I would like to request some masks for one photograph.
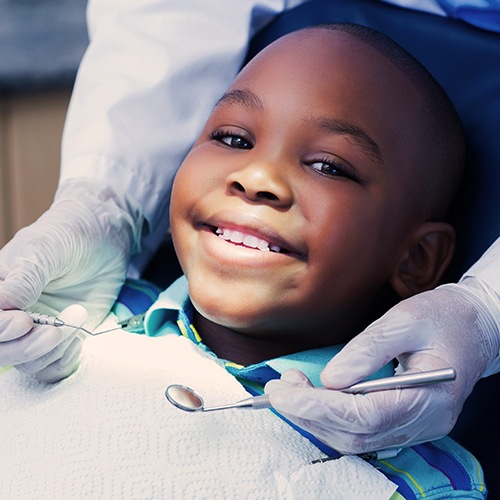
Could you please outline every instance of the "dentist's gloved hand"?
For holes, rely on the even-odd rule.
[[[84,335],[77,327],[82,326],[87,318],[87,311],[80,305],[71,305],[62,311],[59,316],[66,324],[71,326],[57,327],[46,325],[34,325],[27,313],[15,310],[3,312],[0,316],[0,366],[14,365],[20,371],[31,374],[42,381],[50,383],[56,382],[70,375],[77,369]],[[25,362],[27,358],[32,360]]]
[[[39,312],[53,315],[57,315],[70,304],[78,303],[88,311],[87,327],[92,328],[102,320],[110,309],[124,280],[131,252],[138,243],[142,222],[142,215],[129,199],[97,180],[81,178],[67,180],[59,189],[54,204],[33,224],[19,231],[14,237],[0,252],[0,366],[5,365],[6,359],[13,359],[10,364],[18,365],[30,362],[39,357],[37,348],[27,349],[25,342],[9,344],[15,339],[23,336],[32,325],[28,315],[16,314],[14,310]],[[43,336],[43,350],[62,349],[60,335],[47,333],[47,327],[37,325],[32,329],[33,339]],[[71,344],[65,344],[69,350]]]
[[[326,366],[321,376],[323,386],[334,390],[315,389],[301,372],[293,370],[284,373],[282,379],[269,382],[265,387],[273,407],[288,418],[332,447],[343,453],[358,453],[411,445],[445,436],[452,429],[465,401],[480,377],[490,373],[493,361],[498,359],[500,344],[498,296],[477,278],[467,278],[459,284],[445,285],[435,290],[423,293],[401,302],[346,345],[342,351]],[[456,381],[418,388],[377,392],[363,395],[352,395],[338,391],[366,378],[394,358],[399,361],[398,374],[452,367],[457,371]]]

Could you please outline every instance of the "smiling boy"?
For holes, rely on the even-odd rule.
[[[189,284],[189,294],[195,308],[194,324],[206,344],[221,357],[246,364],[306,349],[347,341],[363,328],[390,301],[391,289],[403,298],[435,286],[450,261],[454,247],[454,229],[444,220],[463,167],[464,147],[460,124],[448,99],[422,67],[376,32],[339,24],[334,28],[308,29],[284,37],[265,50],[243,70],[217,104],[198,139],[179,170],[174,183],[171,210],[171,225],[175,248]]]
[[[212,111],[199,137],[179,169],[173,185],[171,205],[171,230],[175,249],[187,281],[189,294],[182,333],[225,361],[225,365],[251,393],[282,372],[277,367],[293,367],[298,358],[306,362],[306,376],[317,381],[326,347],[348,341],[398,300],[435,287],[453,256],[456,232],[446,219],[464,167],[465,149],[462,128],[451,103],[434,79],[419,63],[383,35],[356,25],[338,24],[305,29],[285,36],[267,47],[243,69]],[[430,443],[407,449],[391,463],[377,464],[406,497],[439,490],[450,496],[459,491],[482,498],[486,490],[475,459],[447,438],[438,447]],[[162,334],[162,300],[145,317],[148,334]],[[451,455],[461,472],[435,465]],[[471,479],[467,486],[454,483],[457,474]],[[168,301],[173,291],[165,291]]]
[[[175,249],[185,276],[167,290],[145,318],[148,335],[162,335],[173,331],[168,309],[180,309],[177,324],[184,335],[222,360],[225,367],[253,394],[259,393],[266,382],[281,375],[287,368],[297,366],[315,383],[333,344],[345,343],[397,300],[435,287],[453,257],[455,232],[446,219],[464,167],[465,149],[462,128],[447,95],[421,65],[389,39],[372,30],[346,23],[304,29],[283,37],[266,48],[243,69],[214,108],[201,133],[176,175],[171,199],[171,230]],[[448,498],[465,493],[471,498],[483,498],[486,492],[481,471],[476,459],[448,438],[406,449],[397,458],[375,464],[398,488],[397,495],[413,498],[439,491]],[[297,429],[327,454],[336,455],[305,431]],[[468,480],[457,484],[457,477]]]
[[[285,36],[268,46],[243,69],[213,109],[199,137],[179,169],[173,185],[170,223],[175,250],[187,280],[188,296],[179,293],[179,282],[167,290],[146,316],[146,330],[149,336],[171,332],[166,311],[173,300],[183,304],[177,323],[183,334],[217,356],[251,393],[259,393],[265,383],[297,364],[316,384],[330,346],[348,341],[397,300],[435,287],[453,256],[456,232],[445,219],[461,178],[465,157],[464,134],[452,104],[434,79],[420,64],[385,36],[357,25],[337,24],[305,29]],[[404,450],[394,461],[376,464],[398,487],[398,494],[411,498],[440,490],[448,499],[458,492],[482,499],[486,491],[477,460],[446,437],[439,445],[428,443]],[[468,478],[467,484],[456,485],[456,477]],[[454,467],[442,466],[451,455]]]

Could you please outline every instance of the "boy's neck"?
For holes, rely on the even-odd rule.
[[[241,333],[217,324],[205,318],[196,311],[193,322],[196,329],[202,338],[202,342],[214,352],[219,358],[224,359],[246,366],[300,351],[310,349],[311,345],[302,345],[292,343],[286,341],[263,339]]]
[[[262,332],[258,335],[233,330],[210,321],[195,310],[193,323],[204,344],[220,358],[246,366],[267,360],[311,349],[324,347],[329,345],[343,343],[348,341],[396,303],[397,299],[391,288],[385,287],[384,291],[374,300],[368,310],[364,306],[365,314],[348,314],[348,321],[338,318],[319,329],[327,333],[322,336],[318,335],[318,328],[313,331],[307,331],[307,326],[301,333],[301,338],[287,336],[280,338],[270,332]]]

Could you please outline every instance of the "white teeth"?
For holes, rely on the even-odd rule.
[[[242,243],[244,239],[244,234],[238,231],[232,231],[231,233],[230,240],[235,243]]]
[[[243,239],[243,243],[246,247],[247,246],[254,248],[258,248],[259,238],[256,237],[252,235],[245,235]]]
[[[247,247],[258,249],[262,251],[267,251],[280,252],[281,248],[253,235],[245,234],[241,231],[233,230],[225,228],[216,228],[215,233],[224,240],[229,241],[236,244],[242,244]]]
[[[262,251],[269,251],[269,245],[266,241],[262,240],[259,240],[257,246],[258,249]]]

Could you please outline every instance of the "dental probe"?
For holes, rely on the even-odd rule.
[[[144,333],[144,319],[146,314],[144,313],[137,314],[124,320],[118,322],[117,326],[103,331],[92,332],[84,328],[69,324],[65,322],[57,316],[52,316],[45,314],[30,312],[26,311],[34,323],[44,325],[59,327],[65,326],[81,330],[92,336],[96,336],[122,329],[132,333]]]
[[[65,322],[57,316],[52,316],[45,314],[31,312],[27,312],[27,313],[35,324],[55,326],[56,327],[64,327],[64,326],[81,330],[90,335],[98,335],[80,326],[72,325]]]

